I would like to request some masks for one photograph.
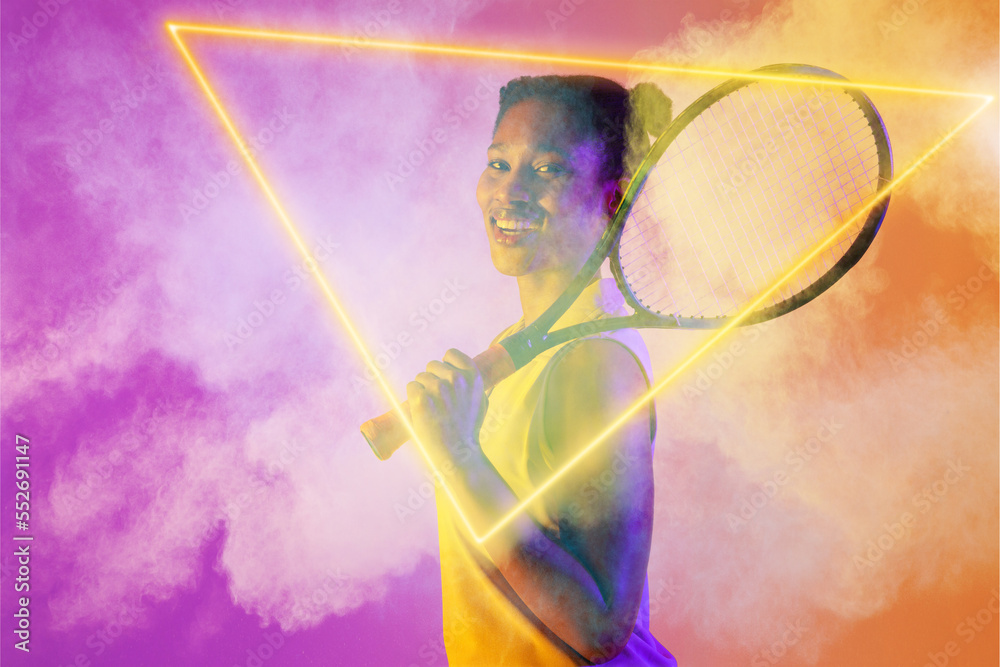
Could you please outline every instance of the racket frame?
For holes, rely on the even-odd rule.
[[[879,159],[879,173],[876,193],[881,193],[891,181],[893,172],[891,144],[883,122],[871,101],[860,89],[851,86],[846,78],[829,70],[801,64],[779,64],[763,67],[748,73],[745,78],[730,79],[704,94],[677,116],[656,140],[636,170],[608,227],[591,255],[560,297],[535,321],[499,342],[518,369],[546,350],[574,339],[623,328],[700,329],[721,328],[737,316],[711,317],[690,317],[650,311],[633,293],[622,271],[619,253],[620,236],[628,215],[652,168],[677,136],[701,113],[713,103],[742,88],[772,77],[794,77],[804,83],[813,78],[820,83],[834,81],[844,84],[842,91],[852,97],[862,111],[873,133]],[[821,276],[805,289],[782,301],[749,314],[737,324],[742,326],[763,322],[795,310],[823,293],[861,259],[881,226],[889,203],[889,193],[882,193],[876,203],[870,205],[867,217],[857,237],[842,257]],[[635,314],[594,320],[553,331],[549,330],[577,299],[609,256],[612,274],[620,291]]]

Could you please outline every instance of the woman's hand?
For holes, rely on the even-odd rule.
[[[482,379],[471,358],[458,350],[450,348],[441,361],[430,361],[426,371],[419,374],[406,388],[414,429],[437,467],[446,471],[450,468],[447,463],[461,464],[469,461],[471,454],[479,452],[478,436],[486,411],[487,403]]]

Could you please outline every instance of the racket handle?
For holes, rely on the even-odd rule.
[[[361,425],[361,431],[375,454],[381,460],[386,460],[410,438],[410,434],[396,411],[390,411]],[[497,343],[472,359],[484,381],[484,390],[489,390],[513,373],[516,369],[511,357],[504,347]],[[408,401],[404,401],[400,406],[409,420],[410,416]]]

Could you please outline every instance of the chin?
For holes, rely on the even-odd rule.
[[[513,256],[509,248],[498,248],[491,243],[490,248],[490,253],[492,262],[496,270],[503,275],[514,277],[522,276],[530,272],[530,258],[520,258]]]

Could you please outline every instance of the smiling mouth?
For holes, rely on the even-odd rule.
[[[540,225],[536,218],[519,215],[502,209],[493,212],[490,218],[494,239],[498,244],[514,246],[520,243],[539,229]]]

